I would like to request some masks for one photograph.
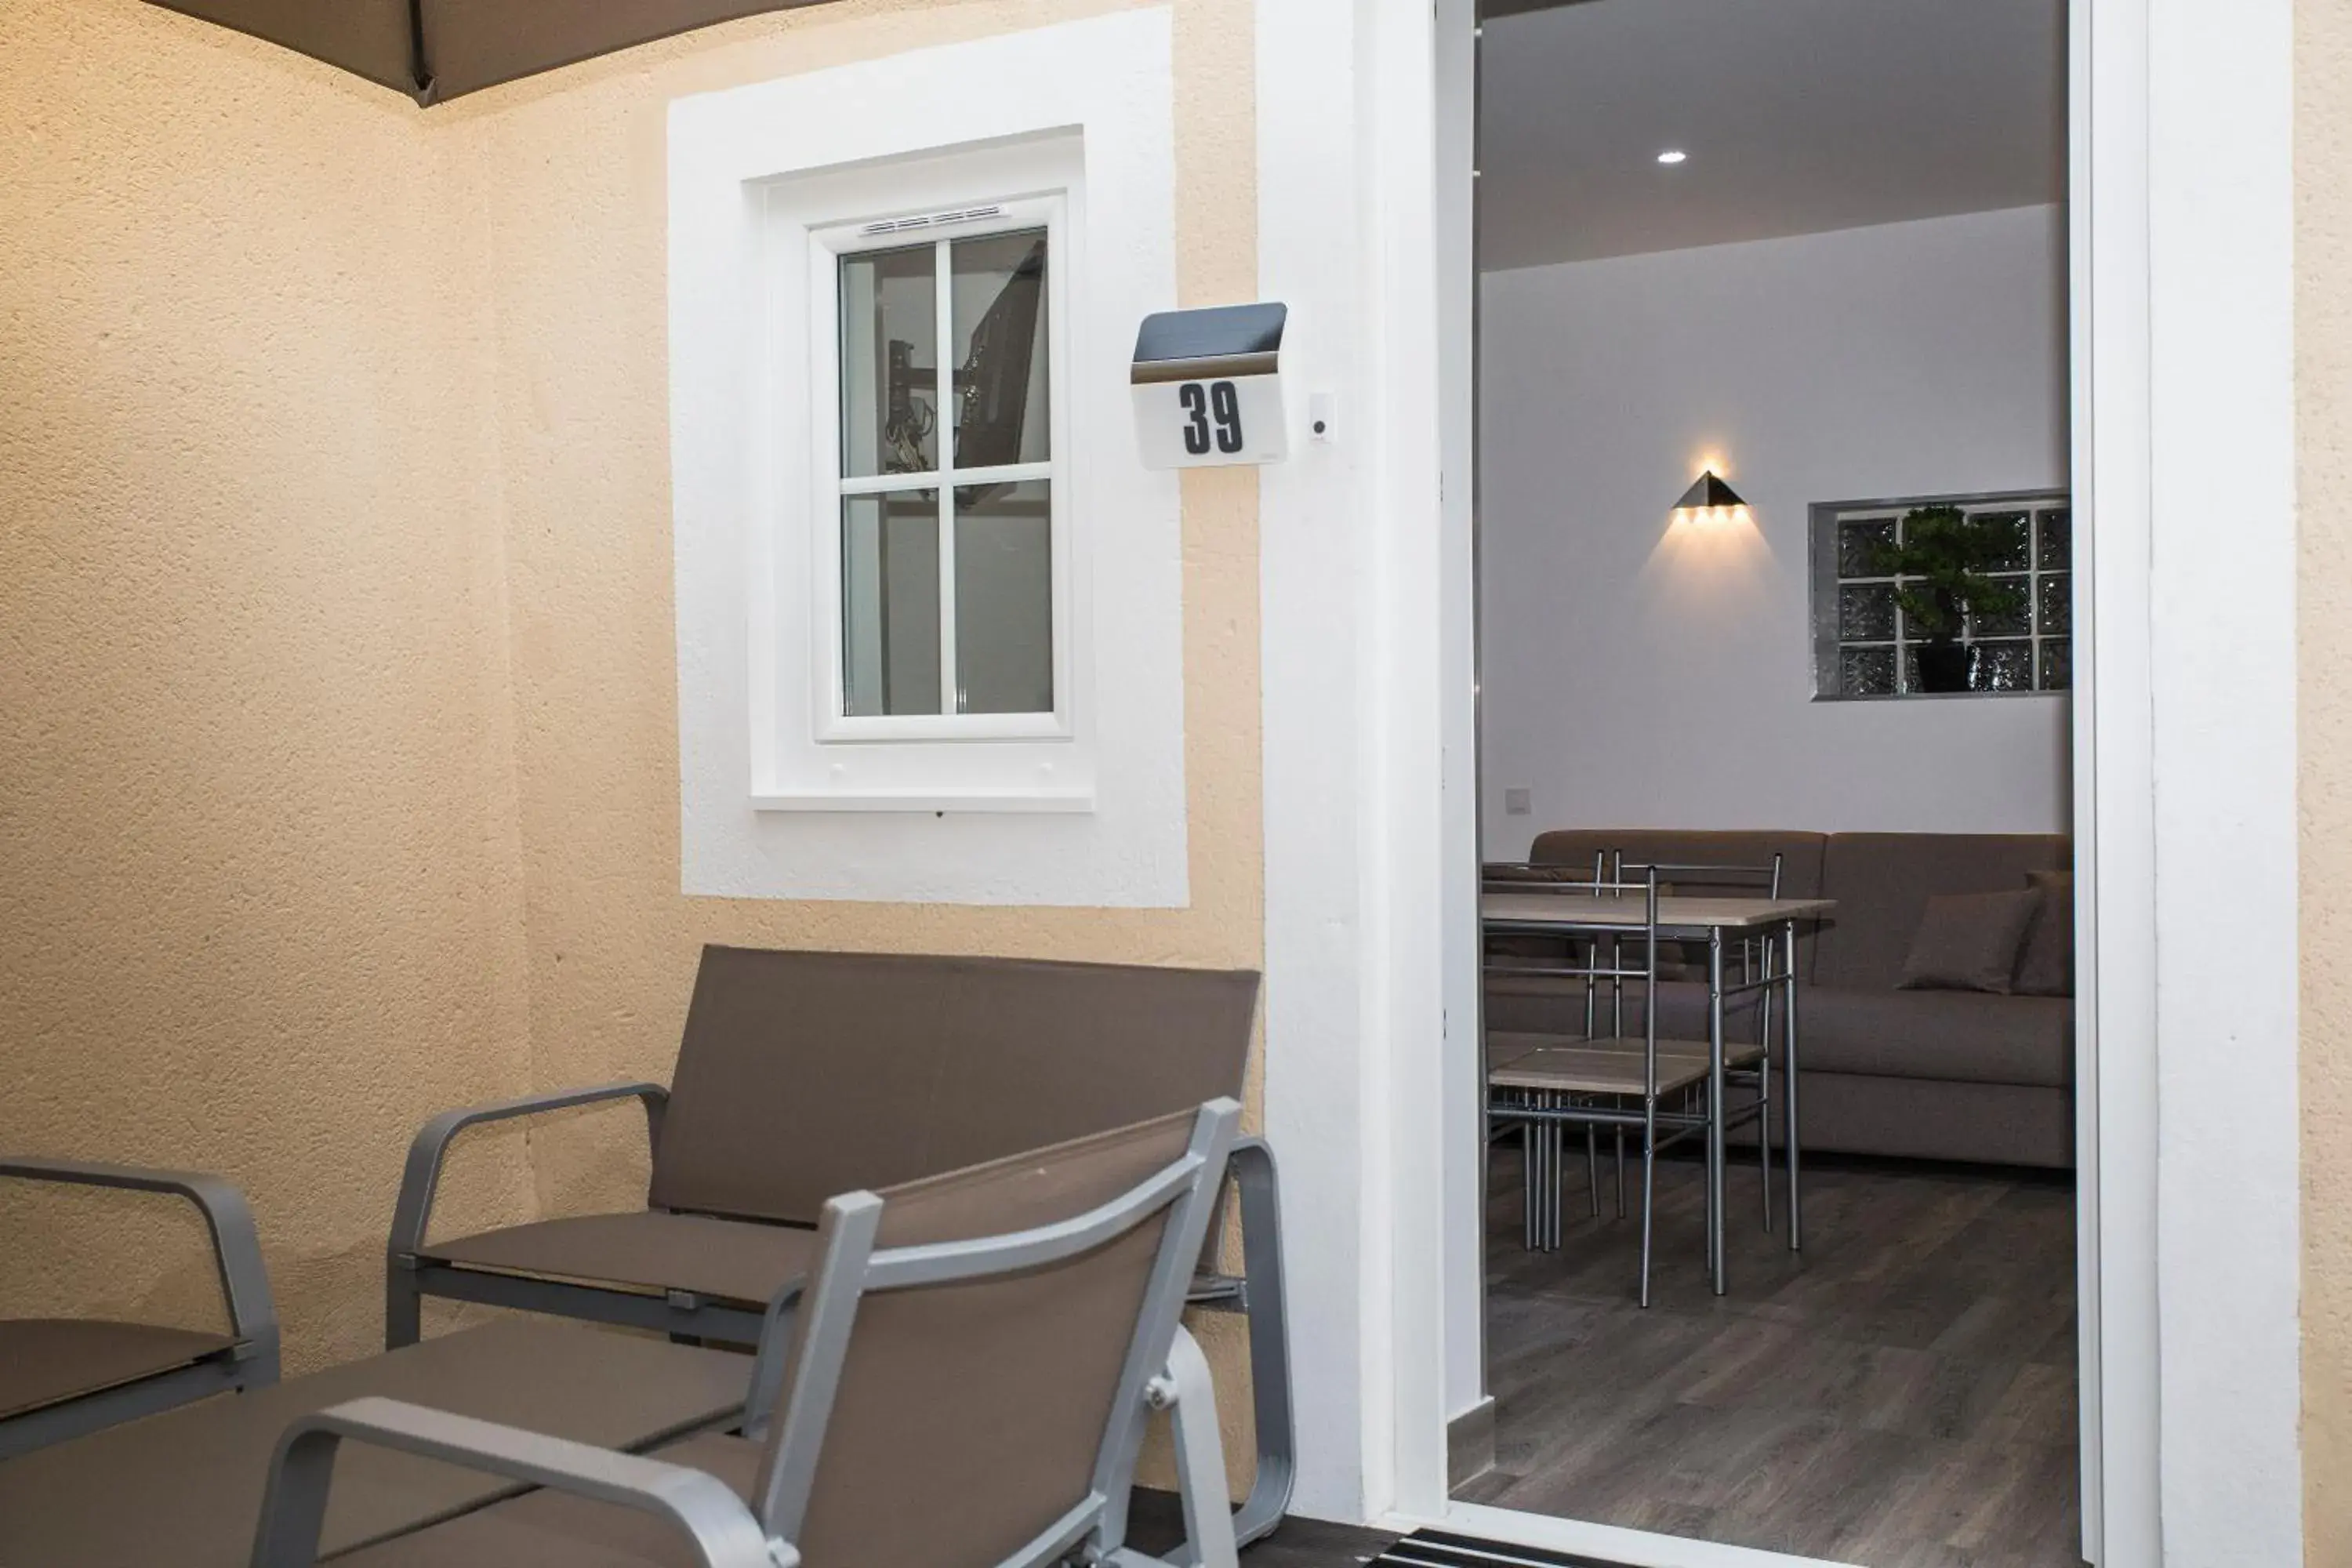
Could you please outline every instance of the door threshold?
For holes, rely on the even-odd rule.
[[[1437,1517],[1396,1513],[1382,1521],[1386,1527],[1411,1531],[1374,1562],[1394,1568],[1857,1568],[1853,1564],[1569,1520],[1485,1505],[1453,1502]]]

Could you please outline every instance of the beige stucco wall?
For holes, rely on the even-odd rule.
[[[395,95],[131,0],[13,0],[0,86],[0,637],[10,689],[0,721],[0,1035],[10,1055],[0,1145],[214,1168],[246,1185],[261,1216],[299,1366],[363,1352],[380,1329],[381,1244],[407,1134],[429,1110],[522,1089],[669,1072],[698,951],[705,942],[965,952],[1256,967],[1261,954],[1255,482],[1249,469],[1186,477],[1183,523],[1191,908],[1156,912],[730,901],[681,897],[667,435],[664,105],[677,95],[1114,9],[1124,0],[858,0],[727,26],[420,112]],[[1185,303],[1249,299],[1255,281],[1251,0],[1178,0],[1178,268]],[[447,1197],[451,1220],[625,1204],[642,1194],[642,1139],[622,1113],[579,1116],[460,1146]],[[28,1299],[79,1308],[195,1303],[205,1284],[192,1226],[167,1265],[148,1226],[65,1223],[13,1199],[0,1224],[34,1239]],[[1212,1350],[1238,1396],[1236,1346],[1221,1319]],[[1224,1401],[1241,1458],[1247,1400]]]
[[[2342,87],[2352,68],[2352,6],[2308,3],[2297,5],[2297,370],[2301,560],[2298,618],[2303,679],[2300,707],[2303,1046],[2305,1482],[2306,1494],[2306,1562],[2315,1568],[2352,1563],[2352,1057],[2344,1047],[2352,1035],[2352,691],[2342,673],[2352,665],[2352,515],[2336,499],[2352,492],[2352,98]]]
[[[8,0],[0,50],[0,1147],[223,1171],[247,1189],[258,1215],[298,1368],[363,1352],[379,1334],[383,1237],[405,1138],[432,1108],[517,1091],[530,1082],[509,688],[476,273],[461,224],[445,203],[449,152],[400,100],[262,46],[129,0]],[[157,1199],[69,1198],[0,1183],[0,1311],[46,1306],[205,1314],[213,1290],[194,1217]],[[520,1140],[491,1140],[452,1187],[460,1216],[526,1214],[532,1196]]]

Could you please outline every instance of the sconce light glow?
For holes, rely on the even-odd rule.
[[[1687,522],[1698,527],[1712,528],[1745,520],[1748,514],[1745,500],[1710,468],[1697,479],[1676,502],[1669,516],[1672,521]]]
[[[1680,164],[1686,161],[1687,153],[1681,149],[1668,149],[1658,153],[1656,160],[1660,164],[1672,166]]]

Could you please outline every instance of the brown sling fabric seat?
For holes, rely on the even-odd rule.
[[[565,1324],[510,1320],[438,1337],[427,1343],[101,1431],[0,1463],[0,1563],[14,1568],[105,1568],[149,1563],[177,1568],[247,1568],[273,1454],[289,1421],[357,1397],[390,1395],[619,1449],[641,1449],[740,1419],[750,1368],[742,1356]],[[396,1534],[516,1492],[513,1481],[403,1454],[357,1454],[338,1479],[323,1531],[330,1552]]]
[[[628,1509],[544,1489],[451,1521],[336,1559],[339,1568],[708,1568],[690,1539],[663,1521]],[[652,1458],[713,1475],[747,1505],[751,1498],[763,1446],[738,1436],[710,1433],[658,1449]]]
[[[653,1294],[677,1289],[757,1311],[785,1288],[804,1279],[814,1259],[814,1231],[782,1225],[719,1219],[709,1215],[650,1212],[579,1216],[533,1223],[427,1246],[419,1256],[446,1264],[524,1277],[610,1282]]]
[[[230,1350],[236,1342],[229,1336],[155,1325],[98,1320],[0,1320],[0,1418],[16,1416],[191,1366]]]
[[[656,1450],[655,1464],[616,1465],[615,1457],[386,1400],[365,1400],[298,1422],[286,1434],[252,1560],[255,1568],[297,1568],[316,1559],[321,1508],[346,1454],[384,1448],[535,1481],[541,1489],[337,1558],[356,1568],[725,1568],[786,1561],[818,1568],[1040,1568],[1075,1556],[1130,1567],[1152,1562],[1125,1546],[1126,1505],[1146,1425],[1153,1410],[1172,1410],[1188,1525],[1203,1568],[1232,1568],[1236,1561],[1207,1363],[1179,1322],[1187,1279],[1205,1237],[1240,1108],[1223,1100],[1174,1116],[824,1205],[818,1231],[819,1261],[796,1308],[775,1302],[767,1315],[740,1437],[700,1435]]]

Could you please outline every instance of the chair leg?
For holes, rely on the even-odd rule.
[[[1523,1205],[1523,1249],[1531,1252],[1539,1250],[1540,1228],[1539,1180],[1539,1123],[1530,1121],[1521,1122]]]
[[[1543,1251],[1557,1252],[1561,1247],[1564,1202],[1564,1160],[1566,1144],[1564,1125],[1557,1121],[1548,1121],[1543,1125],[1546,1142],[1545,1228]]]
[[[1715,1233],[1720,1218],[1717,1206],[1717,1184],[1713,1178],[1712,1164],[1713,1128],[1706,1130],[1702,1149],[1702,1163],[1711,1168],[1702,1181],[1704,1207],[1703,1248],[1708,1262],[1711,1276]],[[1711,1108],[1706,1113],[1711,1121],[1714,1113]],[[1705,1104],[1704,1100],[1693,1103]]]
[[[1769,942],[1763,947],[1761,970],[1767,983],[1757,994],[1759,1017],[1759,1042],[1762,1047],[1759,1067],[1758,1135],[1764,1188],[1764,1222],[1767,1234],[1773,1230],[1775,1221],[1771,1186],[1772,1177],[1771,1126],[1772,1092],[1771,1089],[1772,952]]]
[[[1599,1218],[1601,1211],[1599,1185],[1600,1173],[1599,1167],[1597,1126],[1588,1122],[1585,1127],[1590,1211],[1592,1217]]]
[[[1655,1100],[1648,1099],[1644,1105],[1644,1124],[1642,1152],[1643,1165],[1642,1229],[1639,1292],[1639,1305],[1645,1310],[1650,1305],[1650,1280],[1653,1238],[1655,1143]]]
[[[1237,1568],[1237,1549],[1212,1378],[1204,1354],[1188,1331],[1179,1326],[1172,1342],[1166,1374],[1154,1403],[1164,1403],[1171,1413],[1179,1492],[1188,1539],[1182,1556],[1172,1559],[1186,1568]]]
[[[1286,1511],[1297,1469],[1295,1414],[1292,1407],[1289,1347],[1276,1173],[1270,1151],[1258,1140],[1245,1140],[1235,1146],[1234,1158],[1242,1222],[1252,1396],[1257,1447],[1256,1474],[1252,1488],[1234,1514],[1232,1528],[1238,1542],[1246,1543],[1273,1531]]]
[[[421,1337],[421,1295],[414,1271],[394,1261],[386,1271],[385,1350],[395,1350],[416,1344]]]
[[[1615,1162],[1616,1165],[1615,1195],[1616,1217],[1622,1221],[1627,1215],[1627,1205],[1625,1138],[1624,1129],[1621,1126],[1615,1130]]]

